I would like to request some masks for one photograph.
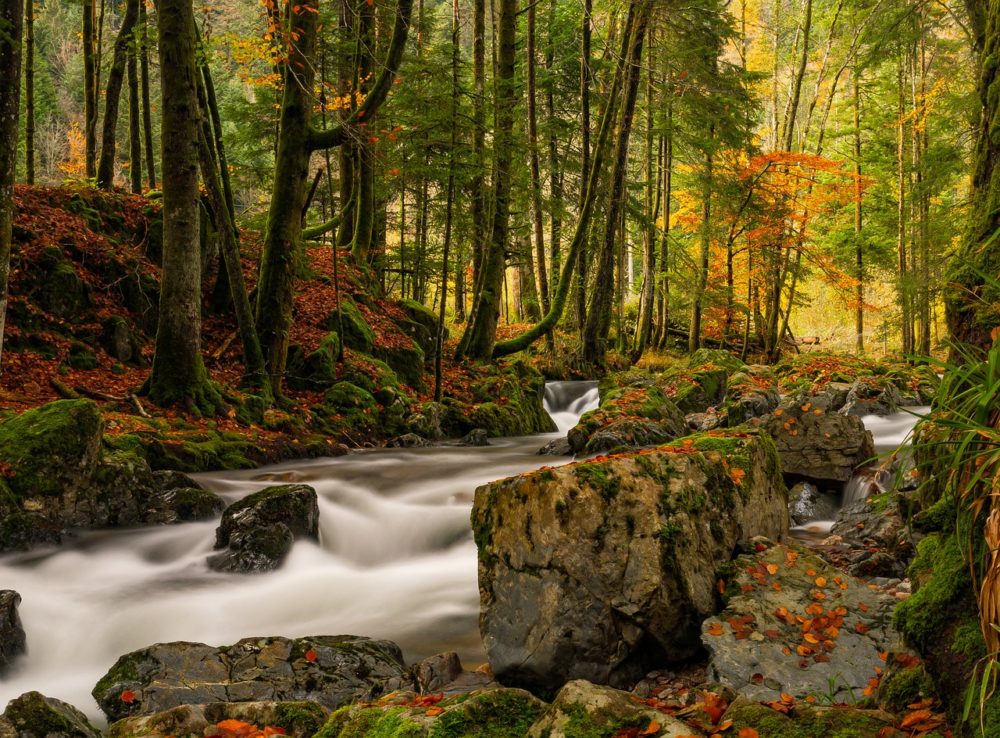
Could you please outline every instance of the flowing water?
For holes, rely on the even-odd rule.
[[[320,509],[320,544],[299,541],[279,571],[253,577],[210,572],[205,562],[212,549],[217,521],[163,527],[83,533],[61,549],[0,557],[0,588],[17,590],[22,596],[20,614],[27,634],[28,654],[0,685],[0,705],[30,689],[73,703],[95,720],[102,719],[89,691],[120,655],[157,642],[188,640],[223,646],[246,636],[299,636],[348,633],[395,640],[410,662],[446,650],[457,650],[465,663],[473,666],[485,659],[478,631],[477,559],[469,522],[473,492],[479,485],[546,465],[566,464],[568,457],[536,456],[538,448],[572,428],[580,414],[598,405],[595,382],[565,382],[546,385],[546,406],[560,433],[491,440],[490,447],[378,450],[334,458],[292,462],[256,470],[199,474],[199,481],[231,502],[274,483],[301,482],[316,488]]]

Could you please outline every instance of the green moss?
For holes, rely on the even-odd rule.
[[[975,662],[987,655],[987,650],[978,619],[970,616],[969,619],[956,627],[952,636],[951,651],[961,654],[970,662]]]
[[[325,393],[325,403],[340,411],[351,410],[374,410],[377,406],[375,399],[369,392],[349,382],[342,381],[337,383]]]
[[[276,706],[276,725],[286,730],[289,734],[293,734],[301,738],[309,738],[318,732],[323,726],[327,719],[326,711],[317,703],[305,701],[283,702]]]
[[[67,705],[60,705],[37,692],[27,692],[9,703],[4,715],[14,726],[22,738],[47,738],[47,736],[62,736],[66,738],[100,738],[100,732],[88,723],[83,715]]]
[[[871,738],[890,723],[869,712],[850,708],[814,708],[799,704],[791,718],[764,705],[739,700],[725,713],[725,719],[733,721],[732,732],[736,733],[743,728],[755,728],[760,738]]]
[[[409,385],[416,389],[421,389],[424,385],[423,375],[424,371],[425,353],[416,343],[410,340],[409,345],[404,345],[393,347],[381,346],[375,347],[375,354],[387,364],[401,378]]]
[[[911,645],[922,648],[940,631],[944,629],[953,618],[951,605],[970,589],[971,583],[956,537],[933,534],[921,540],[917,546],[917,554],[908,571],[910,578],[918,585],[912,595],[897,606],[894,616],[895,625]]]
[[[613,471],[612,462],[586,462],[574,466],[573,470],[577,478],[583,481],[596,491],[606,500],[614,499],[621,490],[621,479]]]
[[[342,338],[345,346],[365,354],[371,354],[375,344],[376,336],[354,301],[350,297],[344,296],[341,300],[341,307],[343,334]],[[327,327],[332,330],[339,330],[341,324],[337,321],[337,314],[335,310],[327,319]]]
[[[877,695],[878,704],[889,711],[896,712],[903,712],[909,704],[917,702],[926,697],[935,696],[934,686],[926,670],[922,665],[918,665],[898,671],[890,672],[880,684]]]
[[[475,695],[457,705],[450,707],[435,722],[430,732],[430,738],[522,738],[541,713],[541,704],[530,697],[507,690],[494,690]]]
[[[562,730],[565,738],[611,738],[624,729],[633,728],[646,728],[650,722],[650,718],[642,714],[637,714],[622,718],[616,718],[599,710],[591,712],[581,705],[572,704],[565,707],[564,711],[569,718]]]
[[[315,738],[423,738],[427,732],[422,726],[407,719],[404,708],[393,708],[387,709],[372,707],[358,709],[344,708],[334,713],[323,727],[315,734]]]

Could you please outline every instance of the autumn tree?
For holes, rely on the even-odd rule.
[[[5,81],[0,87],[0,360],[2,356],[3,337],[8,300],[13,212],[13,195],[17,154],[22,43],[23,3],[19,0],[5,0],[0,5],[0,77]]]

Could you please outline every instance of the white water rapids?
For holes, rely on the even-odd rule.
[[[256,470],[196,475],[201,483],[231,502],[269,485],[294,481],[311,485],[318,492],[320,511],[320,545],[298,541],[282,568],[266,575],[245,576],[214,573],[206,567],[218,521],[150,528],[82,533],[59,549],[0,557],[0,587],[21,593],[20,615],[27,635],[28,653],[0,684],[0,706],[31,689],[76,705],[100,725],[103,720],[89,691],[121,654],[159,642],[186,640],[222,646],[250,636],[363,635],[397,641],[410,662],[446,650],[455,650],[472,667],[485,659],[478,631],[477,559],[469,522],[473,491],[482,484],[543,466],[567,463],[568,457],[536,456],[539,448],[574,425],[582,412],[597,406],[596,382],[567,382],[546,386],[546,405],[561,433],[492,440],[489,447],[380,450],[333,458],[291,462]]]

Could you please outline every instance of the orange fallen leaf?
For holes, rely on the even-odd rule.
[[[815,581],[816,586],[821,587],[825,587],[827,583],[827,582],[826,578],[821,576],[816,578]]]
[[[126,690],[121,693],[120,697],[123,702],[127,704],[133,704],[136,699],[136,695],[134,691],[130,690]]]
[[[751,727],[744,727],[739,730],[738,734],[738,738],[760,738],[757,730]]]
[[[712,622],[706,631],[708,635],[716,636],[720,636],[724,633],[723,625],[719,622]]]
[[[654,735],[660,731],[661,727],[660,723],[653,719],[644,731],[643,729],[639,734],[641,736],[650,736]]]
[[[444,713],[444,709],[439,707],[431,707],[425,711],[425,715],[433,717],[440,715]]]

